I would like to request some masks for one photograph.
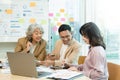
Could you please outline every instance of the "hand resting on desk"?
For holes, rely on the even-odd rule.
[[[79,72],[77,71],[79,71],[76,67],[72,66],[73,67],[67,68],[70,70]]]

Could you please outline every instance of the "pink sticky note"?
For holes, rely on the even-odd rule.
[[[65,21],[65,18],[61,18],[61,21]]]
[[[58,28],[55,26],[54,28],[53,26],[53,31],[56,32]]]
[[[53,17],[53,13],[49,13],[49,15],[48,13],[49,17]]]

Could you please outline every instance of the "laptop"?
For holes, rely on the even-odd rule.
[[[8,52],[7,53],[8,61],[10,68],[11,74],[23,76],[32,77],[36,77],[36,78],[45,76],[50,74],[52,73],[46,72],[42,73],[44,72],[38,72],[36,68],[36,63],[35,58],[33,54],[22,53]]]

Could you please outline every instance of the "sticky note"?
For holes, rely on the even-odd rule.
[[[30,2],[30,7],[35,7],[36,6],[36,2]]]
[[[60,26],[62,23],[61,22],[57,22],[57,26]]]
[[[20,20],[19,18],[19,23],[24,23],[25,22],[23,18],[21,18]]]
[[[34,18],[32,18],[28,21],[31,23],[35,23],[36,21],[36,19]]]
[[[70,23],[71,22],[74,22],[74,18],[70,17],[72,18],[69,18]]]
[[[60,13],[56,13],[57,18],[58,17],[61,16]]]
[[[61,21],[65,21],[65,18],[61,18]]]
[[[54,27],[54,23],[50,23],[50,27]]]
[[[13,10],[11,9],[6,9],[6,13],[8,14],[12,14],[13,12]]]
[[[54,33],[55,32],[59,29],[55,26],[53,28]]]
[[[60,9],[60,12],[63,13],[66,11],[64,9]]]
[[[41,20],[41,22],[40,22],[42,25],[47,24],[47,21],[45,20]]]
[[[49,15],[48,13],[49,17],[53,17],[53,13],[49,13]]]

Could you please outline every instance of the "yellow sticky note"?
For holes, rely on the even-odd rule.
[[[36,6],[36,2],[30,2],[30,7],[35,7]]]
[[[13,10],[11,9],[6,9],[6,13],[8,14],[12,14],[13,12]]]
[[[64,9],[60,9],[60,12],[63,13],[66,11]]]
[[[31,23],[35,23],[36,21],[36,19],[34,18],[32,18],[28,21]]]
[[[61,22],[57,22],[57,26],[60,26],[62,23]]]
[[[71,22],[74,22],[74,18],[69,18],[70,23]]]

